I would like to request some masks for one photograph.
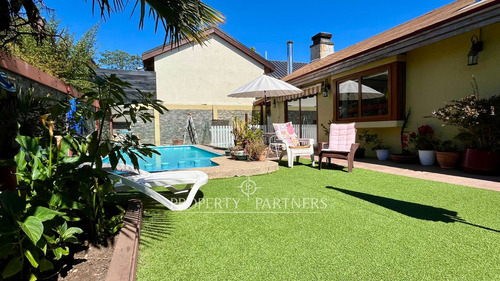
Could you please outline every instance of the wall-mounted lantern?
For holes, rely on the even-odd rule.
[[[323,95],[324,97],[328,97],[328,93],[331,88],[331,85],[324,81],[322,83],[322,87]]]
[[[482,51],[483,47],[483,43],[481,40],[480,42],[478,38],[475,34],[471,37],[471,41],[472,45],[468,54],[468,65],[477,65],[478,63],[479,52]]]

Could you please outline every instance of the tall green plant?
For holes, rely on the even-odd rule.
[[[15,191],[1,191],[0,196],[0,264],[1,279],[11,277],[15,280],[36,280],[38,275],[43,272],[48,271],[54,268],[53,259],[59,260],[62,256],[69,254],[68,243],[74,243],[78,242],[77,238],[73,235],[82,233],[82,229],[75,227],[68,227],[64,218],[66,213],[35,204],[21,197]]]
[[[126,94],[123,88],[131,87],[128,83],[122,81],[114,75],[101,77],[95,77],[93,81],[94,90],[87,93],[77,100],[76,119],[83,118],[89,120],[98,120],[100,125],[97,130],[84,137],[75,135],[73,131],[56,141],[53,131],[54,123],[48,119],[44,121],[46,125],[45,136],[37,138],[22,136],[17,139],[23,149],[18,156],[19,180],[21,186],[29,191],[32,197],[39,204],[46,202],[54,202],[54,208],[63,210],[70,209],[68,216],[72,220],[80,220],[92,242],[97,243],[116,231],[119,227],[120,219],[107,211],[106,200],[114,193],[114,182],[107,177],[107,173],[102,166],[102,158],[108,157],[113,170],[121,159],[125,163],[125,153],[131,160],[131,164],[138,168],[138,158],[145,156],[151,156],[155,152],[148,144],[142,145],[136,135],[131,135],[122,141],[114,141],[105,132],[104,124],[111,118],[123,117],[129,125],[139,122],[152,122],[153,114],[149,111],[153,109],[162,113],[166,109],[154,95],[140,92],[132,96]],[[56,103],[51,112],[51,116],[59,116],[68,112],[72,105],[67,101],[52,101]],[[73,156],[69,158],[68,151],[72,151]]]
[[[362,132],[358,135],[358,139],[360,143],[360,148],[361,148],[365,149],[367,145],[375,144],[376,140],[377,140],[378,136],[377,134],[370,134],[368,130],[364,129],[366,130],[360,131]]]

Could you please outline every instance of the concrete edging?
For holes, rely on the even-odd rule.
[[[136,281],[136,273],[137,265],[140,230],[142,222],[143,205],[141,201],[137,199],[130,199],[128,207],[123,219],[124,225],[120,231],[113,253],[110,265],[106,277],[106,281]]]

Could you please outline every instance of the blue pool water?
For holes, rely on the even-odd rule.
[[[161,154],[159,155],[155,154],[151,157],[144,157],[144,160],[138,158],[140,169],[150,172],[185,169],[194,168],[215,166],[219,165],[210,160],[211,158],[221,156],[220,154],[214,153],[204,149],[189,145],[182,145],[178,146],[163,146],[155,147],[153,148]],[[124,155],[124,157],[130,166],[131,162],[128,156]],[[109,161],[106,157],[103,161],[105,163],[109,163]]]

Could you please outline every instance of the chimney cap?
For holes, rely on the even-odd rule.
[[[287,44],[293,44],[293,41],[287,41]]]
[[[332,35],[331,33],[323,32],[319,32],[311,38],[313,42],[313,45],[319,44],[320,43],[333,44],[331,41]]]

